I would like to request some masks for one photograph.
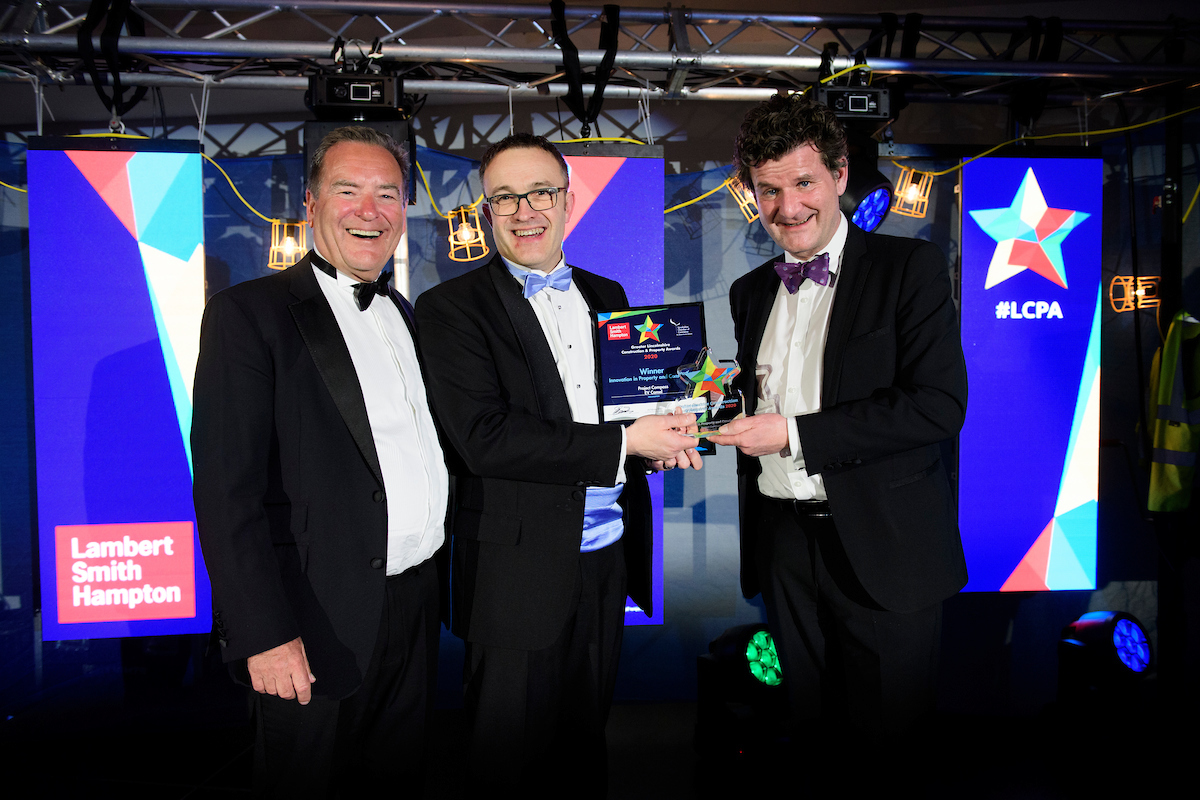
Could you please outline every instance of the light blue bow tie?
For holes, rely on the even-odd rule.
[[[570,287],[572,276],[572,270],[569,266],[548,275],[536,270],[525,275],[523,295],[526,299],[530,298],[546,287],[550,287],[559,291],[567,291]]]

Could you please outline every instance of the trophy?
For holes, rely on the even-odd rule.
[[[680,366],[676,371],[676,377],[687,385],[689,397],[702,403],[697,409],[698,414],[696,438],[703,438],[715,433],[723,424],[744,416],[744,404],[741,392],[731,386],[732,382],[740,373],[740,368],[736,361],[731,360],[713,361],[709,347],[705,346],[700,352],[695,362]]]

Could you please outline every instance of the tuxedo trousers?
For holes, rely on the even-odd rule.
[[[547,648],[529,651],[467,643],[464,670],[465,707],[471,724],[467,781],[472,789],[525,789],[540,797],[552,787],[571,787],[570,793],[586,797],[602,797],[606,794],[607,761],[604,731],[612,701],[623,634],[627,580],[622,541],[579,556],[579,591],[566,623],[556,641]]]
[[[756,563],[770,630],[774,638],[787,691],[793,726],[801,733],[815,722],[868,735],[907,730],[933,714],[941,622],[941,603],[909,614],[883,610],[864,590],[849,563],[831,515],[814,515],[804,504],[763,498]]]
[[[260,693],[255,694],[257,735],[255,749],[255,789],[258,796],[277,797],[354,798],[367,796],[368,792],[404,790],[404,797],[420,797],[423,788],[426,741],[436,686],[438,650],[440,638],[438,569],[433,558],[385,580],[386,594],[376,644],[361,686],[344,700],[314,694],[308,705]],[[312,688],[319,692],[320,674]]]

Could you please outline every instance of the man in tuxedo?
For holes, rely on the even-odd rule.
[[[735,144],[737,176],[755,192],[763,227],[785,253],[738,279],[729,291],[748,417],[725,424],[712,442],[738,447],[742,586],[748,599],[761,591],[789,693],[790,711],[799,730],[814,730],[809,723],[823,718],[871,734],[906,728],[932,711],[942,601],[965,585],[966,575],[954,499],[940,445],[957,434],[964,420],[968,387],[946,260],[932,243],[865,233],[847,220],[838,206],[848,175],[846,134],[832,110],[799,96],[775,96],[747,113]]]
[[[490,148],[481,161],[480,174],[498,254],[485,266],[428,290],[418,299],[417,314],[434,411],[458,458],[451,464],[457,483],[453,519],[453,631],[466,641],[465,702],[472,723],[468,777],[475,786],[544,787],[566,779],[582,793],[602,795],[605,777],[604,729],[613,691],[627,594],[650,612],[651,509],[645,470],[648,461],[658,468],[700,466],[692,438],[678,431],[694,421],[693,415],[643,417],[628,427],[600,423],[597,402],[595,348],[589,311],[626,307],[626,295],[617,283],[566,264],[561,247],[574,202],[564,158],[545,138],[515,133]]]
[[[212,297],[205,311],[196,377],[192,439],[198,531],[212,583],[215,624],[224,658],[256,692],[256,785],[273,796],[356,796],[383,785],[420,794],[425,735],[436,677],[441,585],[434,557],[444,543],[449,478],[426,396],[416,347],[411,306],[387,285],[391,273],[382,271],[404,231],[408,159],[391,138],[363,126],[330,132],[313,154],[306,207],[316,249],[286,271],[232,287]]]

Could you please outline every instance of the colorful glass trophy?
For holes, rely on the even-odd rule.
[[[697,419],[697,431],[694,435],[701,439],[713,434],[726,423],[744,416],[744,404],[741,392],[731,386],[732,382],[740,373],[740,368],[735,360],[713,361],[709,347],[705,346],[700,352],[695,362],[679,367],[675,375],[688,386],[690,397],[704,400],[704,407]]]

